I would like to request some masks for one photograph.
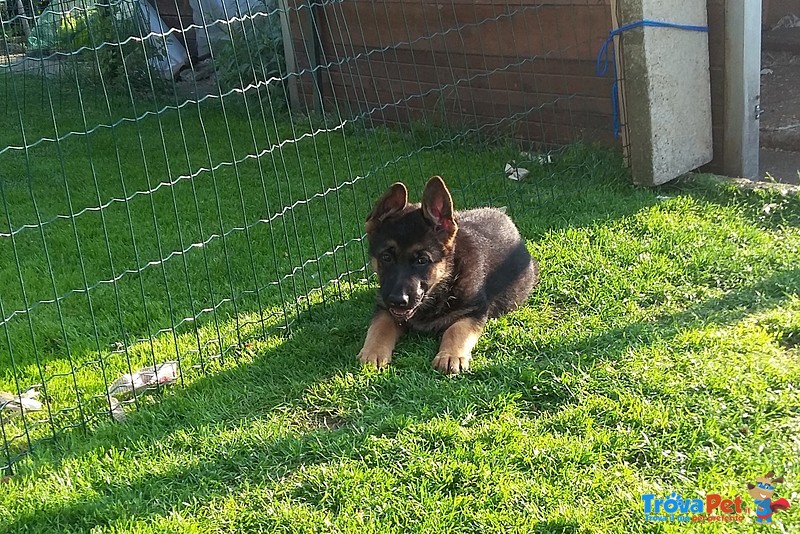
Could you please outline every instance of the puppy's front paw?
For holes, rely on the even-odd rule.
[[[392,354],[391,350],[387,351],[386,350],[374,349],[370,350],[365,346],[360,352],[358,356],[359,361],[364,365],[379,369],[386,367],[391,362]]]
[[[468,370],[470,358],[469,356],[460,356],[446,352],[440,351],[436,356],[432,362],[432,366],[442,372],[449,375],[455,375]]]

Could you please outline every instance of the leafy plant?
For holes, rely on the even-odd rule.
[[[146,25],[136,4],[132,2],[118,2],[107,4],[98,4],[85,10],[75,10],[64,13],[55,29],[54,49],[64,52],[76,52],[82,57],[86,72],[85,80],[94,83],[101,83],[109,87],[125,87],[134,92],[162,92],[166,87],[166,82],[150,63],[154,58],[158,58],[161,52],[146,39],[142,40],[140,36],[146,33]]]
[[[62,17],[56,30],[56,41],[58,49],[64,51],[72,51],[91,46],[90,25],[90,20],[98,18],[96,8],[90,8],[86,10],[67,11]]]
[[[251,13],[243,16],[243,20],[229,24],[230,40],[225,43],[216,54],[215,61],[218,79],[221,87],[225,91],[235,88],[243,89],[254,84],[264,83],[274,77],[280,78],[283,70],[284,54],[279,17],[271,7],[272,3],[264,0],[264,11]],[[281,82],[269,82],[268,91],[270,95],[278,94],[285,95]]]

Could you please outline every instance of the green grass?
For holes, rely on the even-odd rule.
[[[182,113],[182,130],[174,110],[162,114],[163,142],[156,117],[36,146],[27,159],[19,150],[0,153],[3,211],[0,233],[34,224],[0,240],[2,317],[62,294],[58,307],[45,302],[0,327],[0,391],[45,381],[58,438],[37,443],[31,455],[20,457],[0,494],[0,532],[118,531],[613,532],[762,530],[749,513],[744,524],[662,525],[643,521],[641,493],[745,496],[745,485],[771,469],[787,478],[775,495],[791,499],[795,507],[774,516],[785,532],[800,527],[800,391],[800,198],[767,191],[745,192],[702,176],[657,191],[630,186],[616,154],[600,149],[573,146],[522,184],[503,179],[501,169],[516,152],[482,137],[427,128],[410,134],[351,126],[305,139],[257,160],[243,157],[323,125],[294,120],[248,119],[243,100],[204,104]],[[468,375],[448,379],[429,369],[438,340],[414,335],[401,341],[391,368],[381,373],[362,369],[355,362],[371,311],[373,285],[363,273],[362,221],[373,200],[393,180],[405,180],[415,198],[431,174],[441,174],[452,186],[457,206],[506,205],[542,266],[542,283],[525,307],[487,325]],[[110,378],[133,367],[178,356],[184,364],[182,385],[151,396],[121,424],[96,416],[87,432],[77,429],[79,403],[87,415],[103,414],[103,372]],[[27,97],[26,141],[82,128],[73,107],[36,108],[41,99]],[[52,218],[153,188],[157,183],[233,160],[243,161],[74,218]],[[9,451],[14,457],[27,446],[20,417],[2,419]],[[24,144],[18,125],[0,133],[0,147]],[[34,441],[51,433],[50,424],[28,421]],[[89,125],[114,121],[95,108]],[[92,285],[129,270],[115,284]],[[180,249],[188,252],[142,268]],[[248,101],[251,116],[258,117],[258,102]],[[123,101],[113,113],[131,115]]]

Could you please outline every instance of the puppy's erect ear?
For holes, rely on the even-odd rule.
[[[434,176],[427,182],[422,199],[422,207],[424,218],[438,230],[443,230],[450,234],[454,233],[456,229],[452,199],[451,195],[442,178],[438,176]]]
[[[366,219],[366,228],[367,232],[373,230],[376,225],[392,215],[396,214],[403,210],[407,204],[408,193],[405,185],[400,182],[396,182],[378,199],[373,209]]]
[[[765,476],[765,478],[769,478],[771,479],[774,475],[774,471],[769,471]]]

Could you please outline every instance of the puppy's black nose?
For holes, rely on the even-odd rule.
[[[408,307],[410,300],[409,295],[405,292],[399,292],[390,294],[387,298],[387,304],[391,307]]]

